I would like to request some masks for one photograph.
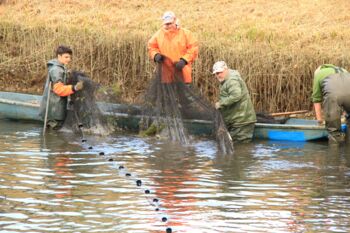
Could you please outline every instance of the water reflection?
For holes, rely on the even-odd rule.
[[[0,121],[0,226],[0,232],[162,232],[169,226],[175,232],[350,232],[350,146],[329,147],[326,142],[315,143],[277,142],[258,141],[251,144],[237,145],[233,156],[224,156],[216,153],[215,142],[202,139],[195,140],[193,145],[186,147],[170,143],[160,142],[150,138],[140,138],[134,135],[118,135],[106,138],[91,136],[87,138],[89,143],[81,143],[80,138],[68,133],[48,133],[45,138],[41,138],[41,127],[34,124],[25,124]],[[152,204],[152,198],[159,198],[159,205]],[[137,186],[135,180],[142,179],[142,186]],[[162,217],[167,217],[168,221],[162,222]],[[120,165],[125,166],[123,170],[118,169]],[[145,190],[150,190],[151,194],[145,194]],[[102,150],[106,155],[98,155]]]

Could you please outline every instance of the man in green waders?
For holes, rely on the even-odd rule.
[[[44,119],[47,112],[47,124],[43,127],[48,127],[56,130],[57,129],[61,128],[66,117],[67,111],[67,104],[68,102],[67,97],[82,89],[83,87],[83,82],[79,81],[76,85],[67,85],[67,65],[71,62],[72,58],[72,51],[69,47],[65,46],[59,46],[56,51],[57,58],[50,60],[47,64],[48,72],[48,76],[46,82],[42,100],[41,102],[39,115]],[[45,110],[48,105],[48,111]],[[46,102],[49,98],[49,103]]]
[[[341,116],[344,110],[348,115],[350,112],[350,73],[343,68],[330,64],[324,64],[319,66],[314,73],[312,100],[315,109],[316,119],[321,123],[323,122],[322,111],[322,106],[324,110],[324,118],[328,133],[329,143],[336,144],[345,141],[345,134],[341,132]],[[349,119],[348,121],[348,127],[349,125]]]
[[[248,90],[245,83],[241,77],[238,71],[229,69],[224,61],[219,61],[214,64],[213,68],[213,72],[220,83],[220,88],[219,101],[215,105],[216,108],[219,109],[224,119],[227,128],[234,142],[250,142],[253,136],[256,119],[256,115],[254,109]]]

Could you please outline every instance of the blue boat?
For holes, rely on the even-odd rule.
[[[327,139],[328,133],[325,126],[321,126],[314,120],[292,118],[287,120],[284,124],[278,124],[256,123],[255,126],[254,139],[260,139],[294,141],[307,141]],[[8,92],[0,92],[0,118],[4,118],[20,120],[27,120],[41,122],[42,124],[42,120],[38,115],[41,96],[36,95]],[[138,115],[131,115],[127,113],[123,113],[122,109],[129,107],[125,105],[99,102],[98,105],[104,115],[113,118],[116,126],[127,130],[137,131],[138,129],[139,122],[142,116]],[[185,125],[191,134],[198,135],[212,135],[212,123],[209,121],[192,119],[194,120],[184,120]],[[118,110],[122,110],[119,113]]]
[[[254,138],[258,138],[274,140],[285,141],[307,141],[316,140],[327,139],[328,133],[325,126],[320,126],[316,120],[301,119],[295,118],[290,118],[283,124],[272,124],[256,123],[256,129],[254,133]]]

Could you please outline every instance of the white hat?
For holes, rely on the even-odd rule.
[[[162,17],[163,23],[164,24],[173,22],[176,17],[174,13],[175,12],[170,11],[166,11],[163,15]]]
[[[213,74],[220,72],[222,72],[226,69],[228,68],[225,62],[223,61],[217,61],[213,66]]]

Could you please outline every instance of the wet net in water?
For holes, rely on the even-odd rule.
[[[167,58],[163,63],[157,65],[154,75],[146,92],[141,103],[142,109],[142,118],[140,124],[140,130],[146,130],[153,129],[157,132],[173,141],[177,141],[183,144],[190,144],[189,130],[195,130],[193,125],[195,121],[201,121],[207,124],[212,124],[212,133],[217,142],[219,151],[224,154],[233,154],[233,148],[232,140],[227,130],[220,112],[213,107],[207,100],[200,95],[198,91],[183,82],[182,72],[176,70],[174,66]]]
[[[90,79],[83,73],[74,71],[70,75],[69,83],[74,85],[79,81],[83,81],[85,85],[83,89],[70,96],[67,116],[63,128],[72,130],[77,133],[81,133],[86,132],[94,134],[106,135],[112,132],[116,125],[107,120],[106,112],[115,116],[119,114],[125,114],[131,117],[135,117],[140,119],[139,127],[141,131],[153,131],[158,134],[171,140],[187,145],[191,143],[191,139],[189,135],[193,130],[198,131],[202,126],[207,127],[211,123],[213,137],[215,137],[218,144],[218,150],[224,154],[233,154],[233,144],[220,113],[204,98],[193,88],[186,84],[182,80],[182,73],[175,70],[174,65],[167,60],[162,65],[158,65],[153,77],[138,106],[116,104],[117,97],[110,93],[101,90],[101,87]],[[108,102],[106,106],[114,106],[114,107],[106,109],[97,103]]]
[[[102,113],[98,105],[96,96],[100,93],[99,91],[100,85],[94,82],[82,72],[74,71],[69,74],[69,78],[68,83],[74,85],[79,81],[83,81],[83,89],[74,93],[74,94],[69,97],[67,115],[65,121],[63,125],[63,129],[70,129],[76,133],[81,133],[83,132],[92,134],[103,135],[107,135],[113,132],[113,127],[111,127],[108,121],[106,116]]]

